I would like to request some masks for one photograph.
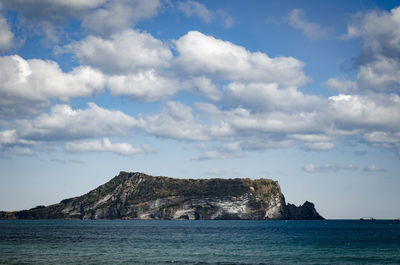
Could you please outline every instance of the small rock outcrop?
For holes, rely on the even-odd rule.
[[[317,212],[313,203],[306,201],[303,205],[299,206],[296,206],[292,204],[288,203],[286,207],[287,219],[294,220],[320,220],[324,218],[318,214],[320,213]]]
[[[248,178],[242,179],[180,179],[164,177],[156,177],[136,172],[132,173],[120,172],[120,174],[104,184],[84,195],[64,200],[59,203],[48,206],[40,206],[27,210],[12,212],[0,212],[0,219],[177,219],[200,220],[231,219],[262,220],[272,219],[315,220],[324,219],[317,212],[313,204],[306,201],[301,207],[286,203],[278,182],[268,179],[260,179],[252,180]]]

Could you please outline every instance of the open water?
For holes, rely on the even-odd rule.
[[[173,221],[73,220],[15,220],[9,221],[1,220],[0,225],[0,264],[400,264],[400,221],[369,221],[339,220],[317,221]]]

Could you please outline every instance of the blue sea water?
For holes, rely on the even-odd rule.
[[[344,220],[310,221],[166,221],[151,220],[147,221],[131,220],[1,220],[0,225],[0,264],[400,264],[400,221],[366,221]]]

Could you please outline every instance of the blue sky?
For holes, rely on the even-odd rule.
[[[288,202],[301,204],[306,200],[313,201],[322,215],[327,218],[359,218],[365,216],[380,218],[398,218],[400,214],[399,194],[400,180],[400,8],[397,1],[152,1],[98,0],[80,1],[36,0],[3,0],[0,9],[0,210],[17,210],[55,203],[63,199],[83,194],[105,182],[122,171],[138,171],[150,174],[184,178],[211,178],[264,177],[278,180]]]

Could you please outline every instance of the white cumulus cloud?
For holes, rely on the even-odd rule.
[[[348,24],[348,29],[345,38],[362,38],[364,42],[364,48],[361,60],[364,61],[369,61],[373,60],[378,56],[400,59],[400,33],[398,29],[400,26],[400,7],[396,7],[389,11],[376,10],[355,15],[352,22]]]
[[[315,40],[329,35],[329,30],[320,25],[319,23],[307,21],[304,10],[300,9],[294,9],[289,12],[288,19],[290,25],[297,29],[303,31],[301,32],[309,38]]]
[[[0,105],[2,109],[1,115],[16,116],[41,110],[41,107],[46,105],[50,99],[57,99],[62,101],[66,101],[74,97],[86,97],[103,90],[104,80],[102,73],[87,66],[80,66],[67,73],[62,71],[56,62],[37,59],[26,60],[17,55],[0,57]]]
[[[168,46],[161,41],[147,33],[129,29],[115,34],[108,38],[97,37],[91,35],[82,40],[71,45],[67,46],[67,50],[74,52],[81,62],[97,68],[106,73],[115,74],[124,74],[150,68],[167,66],[172,58],[172,53]]]
[[[180,86],[179,81],[173,78],[165,77],[161,75],[154,70],[147,70],[125,75],[114,75],[109,77],[107,83],[110,90],[113,95],[125,95],[129,97],[134,100],[147,101],[155,101],[159,100],[164,99],[175,94],[182,89],[181,84]]]
[[[380,56],[375,60],[366,64],[361,66],[358,73],[357,77],[357,81],[359,88],[380,91],[400,91],[400,58],[396,59],[385,57]]]
[[[400,87],[400,34],[398,29],[400,28],[400,7],[396,7],[389,12],[376,10],[355,15],[352,22],[348,24],[347,34],[343,37],[346,39],[351,38],[361,38],[363,42],[363,50],[356,60],[359,68],[356,80],[348,80],[341,78],[335,78],[328,80],[326,84],[330,88],[334,88],[342,92],[349,88],[350,92],[361,93],[366,91],[385,92],[398,92]]]
[[[88,103],[88,109],[73,109],[67,105],[56,105],[52,107],[50,113],[42,114],[32,120],[21,120],[17,122],[17,131],[21,138],[28,139],[35,139],[43,141],[59,141],[98,137],[119,136],[127,135],[132,128],[140,127],[142,122],[120,111],[104,109],[93,103]]]
[[[83,1],[79,0],[71,0],[67,1],[61,0],[34,0],[36,1],[28,0],[3,0],[6,7],[16,10],[22,13],[24,17],[34,21],[43,20],[54,20],[59,21],[60,19],[64,19],[69,16],[80,15],[84,12],[98,7],[102,5],[106,0],[87,0]]]
[[[103,138],[102,142],[97,140],[91,141],[83,141],[69,142],[65,144],[65,149],[70,152],[80,153],[83,152],[109,152],[116,153],[122,155],[131,155],[147,153],[152,149],[148,146],[139,147],[135,147],[128,143],[113,143],[107,138]]]
[[[105,5],[89,14],[83,18],[82,26],[94,33],[103,35],[126,29],[131,28],[138,22],[144,20],[154,17],[158,12],[161,6],[161,2],[158,0],[113,0],[107,2]]]
[[[319,105],[321,106],[325,103],[323,99],[317,96],[311,95],[305,95],[294,87],[284,88],[279,88],[278,83],[245,83],[233,82],[226,85],[224,89],[225,95],[225,99],[236,106],[242,106],[251,109],[262,110],[266,111],[283,110],[288,112],[309,110],[315,108]]]
[[[378,165],[370,164],[372,165],[367,165],[364,169],[364,171],[369,172],[384,172],[384,169],[377,166]]]
[[[199,144],[198,146],[202,151],[200,155],[197,159],[198,160],[222,159],[237,157],[239,157],[238,153],[240,152],[242,148],[241,147],[239,142],[228,142],[230,143],[225,143],[218,146],[214,148],[209,148],[207,145],[203,144]]]
[[[400,130],[400,123],[398,122],[400,119],[400,97],[394,93],[389,95],[383,94],[357,95],[350,95],[338,94],[340,95],[330,97],[329,109],[331,117],[326,117],[330,120],[335,122],[336,128],[346,130],[361,129],[365,129],[373,131],[378,128],[391,131],[396,130]]]
[[[194,116],[191,107],[183,105],[182,103],[170,101],[166,103],[164,109],[159,114],[149,115],[145,117],[146,124],[144,130],[148,133],[156,136],[186,140],[206,140],[210,138],[207,128],[199,119]]]
[[[312,163],[311,163],[303,166],[303,170],[309,173],[324,173],[335,172],[341,170],[358,170],[358,168],[355,164],[340,165],[329,163],[322,165],[316,165]]]
[[[10,49],[12,46],[13,45],[14,35],[6,19],[0,14],[0,52]],[[1,5],[0,7],[0,12],[1,10]]]
[[[177,60],[183,71],[193,75],[206,75],[224,80],[239,81],[248,81],[272,83],[276,83],[282,87],[299,86],[306,83],[307,79],[302,70],[304,63],[292,57],[280,57],[270,58],[267,54],[260,52],[251,52],[240,46],[234,44],[230,42],[217,39],[211,36],[205,35],[197,31],[191,31],[176,41],[176,49],[179,53]]]
[[[214,16],[212,11],[211,11],[204,5],[203,4],[196,1],[188,0],[190,1],[183,2],[179,2],[178,5],[178,9],[186,15],[184,16],[191,17],[197,17],[201,19],[206,23],[210,23],[214,20]]]
[[[364,134],[363,139],[368,143],[374,146],[382,147],[397,150],[397,151],[400,156],[400,132],[392,132],[378,131],[375,131]]]
[[[234,19],[227,11],[223,9],[219,9],[214,11],[209,9],[203,4],[196,1],[191,0],[179,2],[177,6],[179,11],[180,11],[187,17],[196,17],[203,21],[204,23],[209,24],[213,22],[218,21],[224,28],[228,29],[233,27],[234,23]]]
[[[20,16],[17,17],[19,23],[35,34],[46,37],[43,39],[48,43],[58,43],[66,34],[63,28],[64,23],[70,18],[80,18],[92,10],[101,6],[106,0],[87,0],[83,1],[79,0],[72,0],[68,1],[60,0],[3,0],[4,6],[10,9],[17,11]]]
[[[192,78],[191,83],[188,87],[192,86],[194,87],[194,91],[199,92],[199,94],[207,99],[214,101],[217,101],[221,99],[221,93],[219,90],[217,85],[213,83],[210,79],[204,76],[202,76],[198,77]]]

